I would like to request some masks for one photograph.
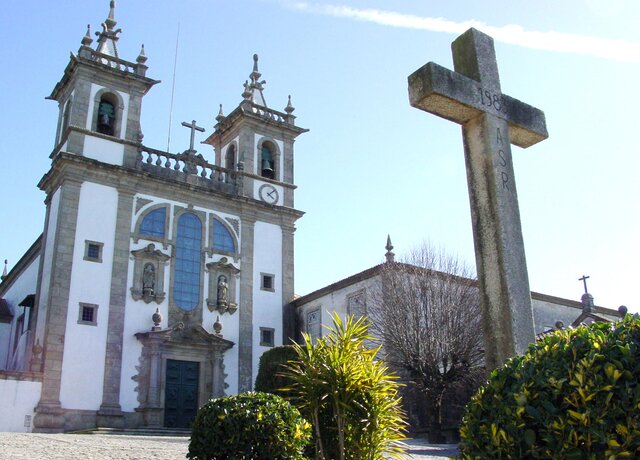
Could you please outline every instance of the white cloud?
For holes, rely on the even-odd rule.
[[[423,17],[384,10],[372,9],[359,9],[344,5],[316,4],[300,1],[289,1],[284,4],[297,10],[313,13],[374,23],[386,26],[460,34],[472,27],[492,36],[493,40],[528,48],[560,52],[587,55],[607,59],[628,62],[640,62],[640,43],[631,42],[584,35],[573,34],[551,31],[542,32],[536,31],[528,31],[519,25],[491,26],[475,20],[456,22],[441,18]]]

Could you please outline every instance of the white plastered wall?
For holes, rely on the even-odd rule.
[[[259,359],[263,352],[271,348],[260,345],[260,327],[274,328],[274,346],[282,345],[283,336],[282,323],[283,299],[282,278],[282,229],[276,225],[258,221],[254,228],[254,255],[253,264],[254,268],[253,281],[253,369],[252,373],[254,381],[257,375]],[[274,275],[274,292],[261,289],[261,273]]]
[[[30,381],[8,380],[0,379],[0,415],[0,432],[31,432],[34,413],[34,409],[39,402],[41,390],[42,382]]]
[[[19,316],[25,311],[24,326],[26,328],[29,321],[29,316],[33,313],[31,308],[25,308],[18,305],[27,295],[36,293],[37,278],[40,258],[38,255],[29,264],[19,275],[13,282],[11,286],[5,291],[2,297],[7,303],[13,312],[13,318],[11,324],[0,324],[0,369],[8,369],[12,358],[12,354],[11,350],[16,332],[16,323]],[[22,363],[24,356],[17,356],[19,365],[21,363],[26,366],[26,363]],[[18,366],[18,370],[28,370],[27,367]],[[23,348],[20,352],[24,354],[25,350]]]
[[[84,139],[84,143],[83,156],[94,159],[102,162],[121,166],[123,164],[124,152],[124,144],[122,144],[87,134]]]
[[[73,258],[67,317],[61,380],[60,400],[64,408],[97,410],[102,402],[103,383],[113,261],[114,240],[118,199],[118,194],[116,188],[85,182],[81,185]],[[93,304],[98,305],[97,316],[97,325],[78,324],[80,303]],[[86,240],[102,243],[102,262],[84,261]]]
[[[53,258],[55,237],[56,231],[60,200],[60,188],[54,192],[51,198],[49,208],[48,227],[45,229],[46,233],[43,243],[47,245],[41,249],[41,256],[43,259],[41,281],[38,307],[38,323],[36,327],[34,344],[37,339],[41,344],[44,344],[44,336],[46,323],[47,305],[49,293]]]

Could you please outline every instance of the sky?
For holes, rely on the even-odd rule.
[[[150,147],[177,152],[187,149],[190,133],[179,122],[195,120],[207,130],[195,139],[202,142],[212,131],[220,103],[227,114],[241,102],[242,84],[251,73],[253,53],[259,53],[267,106],[282,111],[290,94],[299,126],[311,129],[295,143],[295,206],[307,214],[298,221],[295,236],[295,292],[303,295],[384,261],[386,238],[390,235],[399,258],[427,240],[474,265],[474,249],[460,126],[408,106],[407,76],[429,61],[453,69],[450,43],[471,26],[494,37],[503,93],[544,110],[550,138],[525,150],[512,146],[512,151],[531,290],[578,301],[584,292],[580,276],[589,275],[588,287],[597,305],[612,308],[625,304],[632,311],[640,311],[637,294],[640,256],[640,199],[638,128],[640,57],[640,3],[635,0],[436,1],[314,0],[182,0],[118,0],[115,17],[122,32],[118,45],[121,57],[134,62],[144,42],[149,76],[160,81],[144,98],[142,112],[143,143]],[[43,230],[45,194],[35,186],[49,167],[58,113],[56,102],[45,100],[62,75],[71,51],[76,54],[88,22],[95,32],[108,14],[108,0],[23,1],[5,4],[0,21],[1,90],[0,95],[0,259],[8,259],[10,269]],[[198,144],[199,152],[212,159],[212,147]]]

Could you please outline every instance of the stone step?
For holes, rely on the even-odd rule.
[[[191,433],[191,429],[173,428],[127,428],[125,429],[100,427],[98,428],[73,432],[76,434],[96,434],[142,436],[156,436],[179,437],[190,437]]]

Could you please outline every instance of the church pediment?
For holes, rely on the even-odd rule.
[[[137,339],[143,342],[156,342],[160,344],[177,346],[186,345],[199,347],[212,348],[220,351],[224,351],[233,347],[235,343],[213,333],[210,333],[200,325],[190,325],[186,326],[181,322],[172,327],[162,330],[135,333]]]

